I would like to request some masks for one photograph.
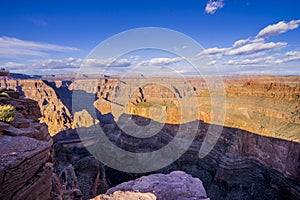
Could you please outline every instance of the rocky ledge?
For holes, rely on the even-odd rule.
[[[0,105],[12,105],[15,110],[15,117],[14,121],[10,123],[0,122],[0,199],[6,200],[7,199],[49,199],[52,186],[51,178],[53,173],[53,160],[51,154],[51,150],[52,140],[49,134],[47,125],[44,123],[39,123],[38,119],[41,115],[37,102],[32,100],[21,97],[18,93],[11,91],[5,91],[7,95],[0,98]]]

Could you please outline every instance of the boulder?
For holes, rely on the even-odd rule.
[[[49,153],[51,145],[49,142],[40,141],[35,139],[23,136],[14,137],[5,135],[0,138],[0,195],[0,199],[9,199],[13,197],[18,200],[18,196],[14,196],[19,192],[23,194],[27,192],[33,192],[32,188],[40,189],[36,186],[29,186],[33,180],[34,183],[38,180],[45,182],[51,171],[52,175],[52,168],[47,168],[44,170],[42,170],[49,157]],[[51,188],[51,182],[47,185]],[[44,172],[39,173],[39,170],[44,171]],[[25,188],[29,188],[29,190],[23,189]]]
[[[117,191],[110,195],[103,194],[96,197],[92,200],[123,200],[127,199],[134,200],[155,200],[157,199],[155,195],[151,193],[143,193],[135,191],[124,191],[126,192],[121,191]]]
[[[144,193],[151,193],[155,195],[159,200],[178,199],[192,200],[201,199],[208,199],[206,192],[204,188],[200,179],[192,177],[192,176],[181,171],[174,171],[169,174],[155,174],[147,176],[144,176],[135,180],[119,184],[115,187],[109,189],[106,193],[110,195],[117,191],[136,191]]]

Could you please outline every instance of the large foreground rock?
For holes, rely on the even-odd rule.
[[[51,178],[52,172],[49,168],[44,168],[44,166],[47,161],[49,157],[49,153],[50,145],[48,142],[39,141],[32,138],[21,136],[20,137],[2,136],[0,139],[0,153],[1,151],[0,160],[0,199],[9,199],[15,196],[16,200],[20,198],[16,196],[16,192],[20,190],[24,187],[27,187],[32,184],[28,183],[30,179],[32,179],[41,168],[42,174],[48,177],[48,181],[51,187]],[[43,177],[36,176],[37,181],[38,180]],[[45,192],[40,189],[39,193]],[[37,187],[41,187],[38,184]],[[51,189],[50,187],[49,194]]]
[[[110,189],[105,193],[108,195],[103,195],[94,199],[121,199],[120,195],[125,199],[155,199],[153,195],[159,200],[168,200],[172,199],[174,200],[178,199],[185,200],[193,200],[208,199],[206,192],[202,184],[201,180],[197,178],[193,178],[192,176],[181,171],[175,171],[168,174],[155,174],[147,176],[144,176],[135,180],[123,183],[117,186]],[[119,191],[132,191],[131,193],[129,192],[116,192]],[[133,191],[137,192],[138,193],[133,193]],[[154,194],[152,195],[148,193]]]
[[[117,191],[110,195],[105,195],[107,194],[100,195],[94,198],[94,200],[124,200],[128,199],[133,200],[155,200],[157,199],[155,195],[151,193],[143,193],[135,191]]]

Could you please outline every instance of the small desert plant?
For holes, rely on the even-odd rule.
[[[13,121],[15,118],[15,110],[13,106],[9,105],[0,105],[0,121],[6,122],[9,123],[13,122]]]

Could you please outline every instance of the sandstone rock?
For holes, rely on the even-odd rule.
[[[41,116],[37,102],[29,99],[22,98],[13,92],[10,92],[10,100],[7,102],[15,107],[15,120],[11,124],[1,123],[0,128],[3,135],[0,136],[0,199],[8,199],[21,200],[25,199],[29,200],[34,199],[47,199],[50,197],[51,187],[51,181],[53,166],[49,161],[51,157],[51,151],[52,139],[51,139],[46,125],[33,122],[33,120]]]
[[[109,195],[104,195],[106,194],[100,195],[92,199],[93,200],[124,200],[128,199],[133,200],[155,200],[157,199],[155,195],[151,193],[144,193],[133,191],[124,191],[126,192],[120,191],[115,191],[113,194]]]
[[[136,180],[123,183],[115,187],[109,189],[105,194],[111,194],[117,191],[131,191],[148,192],[152,193],[159,199],[165,200],[172,199],[184,199],[188,200],[197,199],[208,199],[206,192],[201,182],[198,178],[194,178],[190,175],[186,174],[185,172],[179,171],[174,171],[167,175],[163,174],[155,174],[147,176],[144,176]]]
[[[26,128],[30,127],[30,123],[33,121],[29,119],[20,118],[16,118],[12,123],[13,126],[17,128]]]
[[[0,120],[0,134],[2,134],[2,131],[10,127],[10,125],[4,122],[1,122]]]
[[[6,91],[7,94],[12,98],[17,99],[21,97],[22,96],[18,93],[14,91]]]
[[[46,81],[38,80],[17,80],[11,79],[4,81],[0,79],[0,86],[5,88],[9,88],[14,90],[18,90],[23,93],[25,97],[30,99],[15,99],[10,103],[18,110],[23,110],[24,114],[26,114],[26,118],[35,120],[41,117],[41,122],[46,122],[49,126],[49,131],[51,135],[53,135],[60,131],[72,128],[72,116],[67,106],[67,102],[62,102],[65,98],[61,96],[59,98],[56,90],[60,89],[53,85]]]
[[[36,101],[35,101],[31,99],[23,98],[21,99],[10,99],[10,103],[18,112],[22,114],[25,119],[30,119],[34,120],[39,118],[42,116],[40,110],[40,109]]]
[[[51,186],[52,182],[51,183],[52,172],[53,168],[51,167],[53,166],[46,163],[44,167],[41,169],[39,171],[35,176],[28,181],[26,183],[24,187],[13,195],[12,200],[25,200],[40,199],[44,199],[49,196],[52,189],[52,188],[48,186]]]
[[[30,127],[24,128],[15,128],[14,126],[10,126],[10,127],[5,130],[4,129],[4,134],[12,136],[27,136],[32,138],[36,138],[34,136],[38,134],[39,133],[38,130],[35,129]]]
[[[0,166],[0,199],[10,199],[16,192],[20,191],[27,186],[30,181],[40,169],[41,169],[48,159],[49,155],[50,146],[49,142],[45,142],[22,136],[15,137],[7,136],[2,136],[0,139],[0,161],[1,159]],[[50,173],[46,172],[41,175],[48,177]],[[37,189],[39,187],[33,186]],[[47,169],[46,171],[51,171]]]

